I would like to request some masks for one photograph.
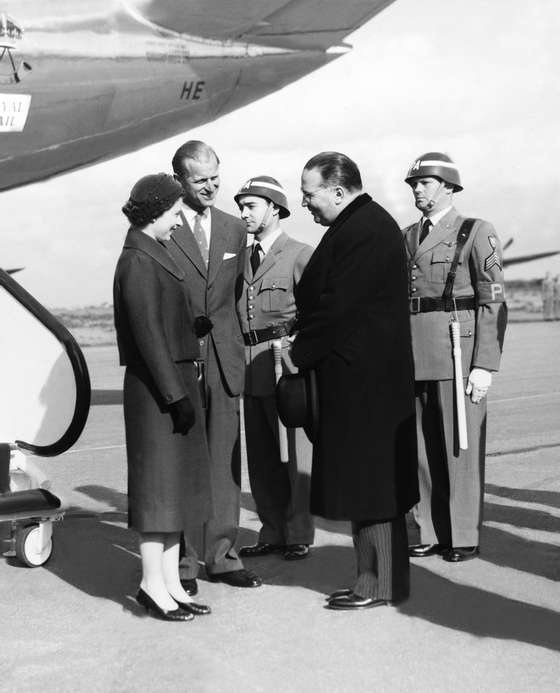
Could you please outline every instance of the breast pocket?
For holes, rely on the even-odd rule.
[[[290,277],[277,277],[275,278],[264,278],[261,284],[259,295],[262,300],[261,306],[264,312],[280,311],[285,310],[287,306],[290,287]]]
[[[455,250],[455,247],[444,246],[435,248],[431,256],[430,275],[431,281],[438,283],[445,283],[451,266]]]

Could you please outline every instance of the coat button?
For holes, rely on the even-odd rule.
[[[412,289],[411,287],[411,293],[415,293],[417,290],[417,289],[413,287]]]
[[[204,346],[204,339],[200,339],[202,340],[199,340],[199,344],[200,346]]]
[[[250,319],[254,319],[254,314],[249,314],[248,317]]]
[[[412,267],[412,269],[416,270],[417,268],[418,270],[418,267],[415,263]]]
[[[417,276],[416,275],[412,275],[411,278],[412,280],[416,280],[417,278]]]
[[[254,307],[254,304],[250,304],[252,303],[248,304],[248,308],[251,309]]]

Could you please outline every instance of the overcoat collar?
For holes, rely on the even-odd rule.
[[[421,244],[417,245],[421,227],[421,220],[410,227],[406,240],[411,257],[416,258],[422,255],[443,241],[449,236],[456,232],[459,215],[453,206],[439,221],[432,229]]]
[[[274,242],[267,253],[266,253],[262,262],[259,266],[255,275],[253,276],[250,264],[251,246],[247,246],[244,269],[244,279],[249,284],[256,282],[273,267],[275,263],[277,255],[281,253],[288,240],[288,236],[282,232]]]
[[[324,238],[330,237],[348,218],[364,205],[372,201],[372,199],[370,195],[366,193],[362,193],[344,208],[326,232]]]
[[[124,248],[129,248],[139,250],[147,254],[159,264],[180,280],[184,279],[184,273],[176,264],[168,252],[165,246],[141,231],[137,230],[129,229],[124,244]]]

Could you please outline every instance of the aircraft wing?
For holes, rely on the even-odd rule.
[[[559,254],[560,254],[560,251],[547,251],[533,254],[514,257],[508,258],[503,258],[503,266],[506,267],[514,264],[518,264],[535,260],[553,256]]]
[[[395,0],[226,0],[137,0],[131,4],[147,19],[161,26],[181,33],[223,40],[229,39],[293,49],[308,49],[325,50],[329,47],[340,44],[346,36],[393,2]]]

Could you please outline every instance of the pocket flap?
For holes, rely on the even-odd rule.
[[[290,288],[290,277],[281,277],[269,278],[265,277],[262,281],[261,286],[261,290],[269,290],[280,289],[286,291]]]
[[[452,263],[454,253],[453,249],[446,246],[442,247],[435,248],[432,254],[431,263]]]

